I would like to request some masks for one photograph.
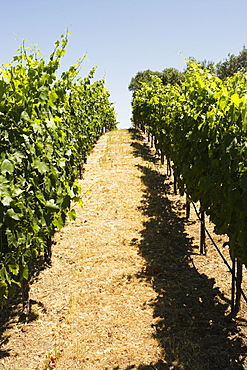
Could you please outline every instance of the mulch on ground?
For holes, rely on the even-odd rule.
[[[19,322],[21,305],[19,296],[13,297],[1,313],[1,332],[0,369],[17,370],[45,370],[49,369],[66,370],[122,370],[183,369],[187,370],[247,369],[246,356],[246,305],[244,301],[237,317],[229,322],[228,318],[231,289],[231,276],[211,242],[207,240],[207,256],[199,255],[199,223],[193,210],[188,221],[185,217],[185,198],[173,193],[172,178],[167,176],[166,166],[163,166],[143,134],[120,130],[107,133],[100,138],[88,160],[81,183],[84,202],[83,209],[76,206],[77,218],[56,234],[53,247],[52,266],[40,269],[33,277],[30,292],[32,303],[32,315],[27,323]],[[213,234],[213,225],[207,221],[207,226],[225,256],[229,261],[228,250],[221,247],[226,238]]]

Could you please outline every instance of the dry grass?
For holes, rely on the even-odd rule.
[[[49,369],[66,370],[122,370],[183,369],[187,370],[247,369],[245,361],[246,307],[244,303],[238,318],[230,322],[225,318],[229,311],[230,275],[210,243],[208,243],[208,256],[202,256],[198,253],[199,233],[199,224],[193,212],[189,221],[185,219],[184,199],[173,194],[171,179],[166,176],[166,168],[162,167],[146,140],[140,135],[134,138],[128,131],[122,130],[109,133],[101,137],[88,160],[81,185],[85,194],[84,207],[77,210],[77,219],[66,226],[61,232],[57,233],[53,253],[52,267],[41,270],[31,285],[32,317],[27,324],[20,323],[17,316],[20,311],[19,297],[12,300],[2,313],[2,325],[0,361],[0,369],[17,370],[45,370]],[[214,236],[218,244],[224,241],[218,236]],[[208,224],[210,231],[214,227]],[[228,252],[224,250],[224,254],[228,257]]]

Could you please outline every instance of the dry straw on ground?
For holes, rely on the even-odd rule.
[[[189,221],[185,220],[184,198],[173,195],[171,179],[166,176],[166,167],[162,166],[144,137],[122,130],[108,133],[102,136],[88,159],[81,183],[84,195],[84,208],[77,208],[77,218],[56,235],[53,251],[52,267],[41,270],[34,278],[31,286],[32,314],[29,323],[23,324],[17,320],[20,309],[19,297],[15,297],[2,312],[2,324],[0,362],[0,369],[17,370],[45,370],[49,369],[66,370],[124,370],[181,369],[190,370],[247,369],[245,361],[246,343],[246,307],[244,303],[238,318],[230,322],[225,318],[229,310],[230,286],[230,274],[208,241],[208,256],[201,256],[198,251],[199,235],[199,224],[193,212]],[[220,246],[224,240],[214,235]],[[211,232],[214,226],[207,223]],[[223,250],[224,254],[228,257],[228,250]]]

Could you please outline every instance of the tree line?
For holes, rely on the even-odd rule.
[[[170,85],[181,84],[185,79],[185,75],[189,67],[190,62],[193,61],[197,62],[202,68],[207,68],[210,72],[215,74],[218,77],[223,80],[234,75],[235,73],[240,72],[245,73],[247,70],[247,49],[243,45],[243,49],[236,55],[228,53],[228,57],[221,61],[216,64],[212,61],[202,60],[204,61],[198,61],[193,57],[189,57],[185,71],[180,71],[175,68],[167,68],[162,71],[152,71],[149,69],[144,71],[140,71],[132,78],[128,87],[134,96],[135,92],[142,87],[143,82],[147,83],[151,81],[152,76],[156,76],[160,78],[164,86],[165,85],[172,84]]]

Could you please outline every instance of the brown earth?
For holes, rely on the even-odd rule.
[[[34,274],[30,290],[32,313],[27,323],[23,323],[18,319],[21,311],[20,296],[13,297],[1,313],[1,332],[0,369],[15,370],[80,370],[181,369],[190,370],[247,369],[246,354],[246,304],[242,302],[241,310],[235,319],[228,321],[231,283],[231,275],[211,243],[207,238],[208,256],[199,255],[199,222],[192,210],[190,220],[186,220],[184,198],[173,194],[172,179],[166,175],[166,167],[162,166],[146,139],[139,132],[135,138],[132,132],[121,130],[108,133],[100,138],[88,160],[81,183],[84,196],[84,208],[77,208],[77,219],[56,234],[51,267],[41,268]],[[213,226],[207,220],[207,226],[224,255],[229,260],[227,248],[221,248],[226,239],[213,234]]]

